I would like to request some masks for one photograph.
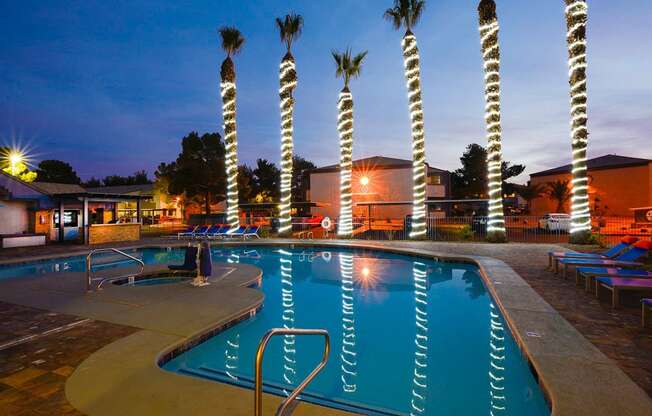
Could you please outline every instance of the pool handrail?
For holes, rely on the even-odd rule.
[[[263,379],[262,368],[264,352],[269,341],[273,336],[280,335],[318,335],[324,337],[324,349],[321,362],[313,370],[291,393],[287,398],[285,398],[277,410],[276,416],[283,416],[290,405],[321,370],[327,363],[330,351],[330,337],[327,330],[323,329],[276,328],[272,328],[264,335],[259,344],[256,354],[255,361],[254,416],[262,416],[262,389]]]
[[[115,280],[120,279],[125,277],[129,277],[141,274],[143,271],[145,266],[144,262],[140,259],[130,255],[122,251],[115,248],[100,248],[91,250],[86,257],[86,288],[87,292],[90,292],[92,287],[92,256],[97,253],[104,252],[112,252],[116,253],[136,262],[140,265],[140,269],[137,273],[133,273],[126,276],[121,276],[109,278],[102,279],[98,285],[96,289],[101,289],[102,284],[107,280]]]

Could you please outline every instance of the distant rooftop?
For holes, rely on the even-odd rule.
[[[613,169],[618,168],[646,165],[652,161],[651,159],[635,158],[611,154],[587,160],[587,165],[589,170]],[[568,173],[571,173],[572,164],[566,165],[530,174],[531,177],[546,176]]]
[[[393,169],[412,168],[412,160],[403,159],[380,156],[375,156],[367,158],[359,159],[353,161],[353,169]],[[334,164],[311,170],[311,173],[316,173],[335,172],[339,171],[339,164]],[[428,166],[430,172],[447,172],[444,170],[440,169]]]
[[[148,184],[131,185],[119,186],[112,186],[94,187],[90,187],[84,188],[89,192],[94,193],[117,194],[129,194],[148,195],[153,196],[154,184]]]
[[[79,185],[75,184],[50,183],[48,182],[33,182],[29,184],[29,185],[44,194],[52,196],[60,194],[84,193],[87,191]]]

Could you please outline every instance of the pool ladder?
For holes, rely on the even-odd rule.
[[[141,269],[136,273],[132,273],[125,275],[101,279],[97,286],[97,290],[101,289],[105,281],[110,280],[117,280],[122,278],[131,277],[141,274],[143,271],[145,266],[142,260],[115,248],[102,248],[91,250],[86,257],[86,288],[87,292],[91,291],[93,282],[92,265],[92,258],[94,254],[104,252],[113,252],[129,259],[139,264]]]
[[[262,391],[263,377],[262,370],[263,358],[266,347],[271,338],[277,335],[297,335],[320,336],[324,336],[324,349],[321,361],[312,371],[291,393],[287,398],[285,398],[277,410],[276,416],[282,416],[291,414],[292,410],[290,406],[298,397],[299,395],[321,370],[327,363],[330,351],[330,338],[327,330],[321,329],[305,329],[283,328],[271,328],[263,337],[260,342],[256,353],[255,364],[255,379],[254,416],[263,416],[262,407]]]

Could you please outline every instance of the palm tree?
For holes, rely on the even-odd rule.
[[[394,0],[394,6],[385,11],[384,18],[391,22],[394,28],[399,31],[403,26],[406,30],[402,40],[402,47],[404,63],[404,68],[408,91],[411,120],[413,163],[413,201],[412,224],[410,237],[417,239],[425,238],[426,232],[426,171],[424,125],[420,81],[420,61],[416,38],[412,32],[412,28],[417,24],[425,7],[425,0]]]
[[[239,226],[238,185],[237,181],[238,173],[237,142],[236,113],[236,77],[234,64],[231,58],[240,51],[244,43],[244,38],[238,29],[234,27],[221,27],[219,31],[222,49],[226,52],[227,56],[221,66],[221,84],[222,110],[225,145],[226,150],[225,161],[227,181],[227,221],[234,232]]]
[[[276,23],[280,33],[281,41],[287,46],[287,52],[280,63],[280,87],[279,92],[280,98],[281,120],[281,171],[279,216],[280,221],[279,234],[287,237],[292,231],[291,216],[292,183],[293,167],[293,113],[294,105],[293,92],[297,84],[297,77],[294,57],[291,53],[292,44],[301,34],[303,23],[303,17],[293,13],[286,15],[284,19],[276,18]]]
[[[500,53],[498,37],[499,27],[494,0],[481,0],[478,6],[479,22],[479,28],[481,39],[481,45],[484,64],[485,96],[485,118],[488,144],[487,151],[489,205],[488,210],[487,239],[496,242],[506,242],[506,236],[503,206],[501,165],[502,165],[502,136],[500,106]]]
[[[539,184],[533,184],[529,183],[525,186],[518,186],[516,190],[519,196],[523,198],[527,202],[528,212],[529,212],[531,205],[531,201],[541,196],[545,192],[545,188]]]
[[[569,78],[571,102],[572,150],[572,194],[570,239],[571,243],[586,243],[591,234],[591,217],[588,193],[587,156],[588,135],[587,124],[587,116],[586,69],[587,65],[586,56],[586,27],[588,18],[586,0],[565,0],[566,8],[565,12],[567,24],[567,40],[569,55]]]
[[[336,77],[344,79],[344,86],[339,95],[338,104],[338,129],[340,137],[340,215],[338,223],[338,235],[342,237],[352,237],[352,199],[351,190],[352,168],[353,122],[353,98],[349,88],[350,79],[356,78],[360,75],[362,63],[368,51],[353,56],[349,48],[342,53],[331,51],[336,65]]]
[[[557,202],[556,212],[561,213],[565,212],[564,206],[571,198],[571,191],[569,187],[569,180],[556,180],[555,181],[547,183],[547,193],[549,197]]]

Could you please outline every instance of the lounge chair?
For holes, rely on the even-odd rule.
[[[643,264],[636,261],[646,255],[652,248],[652,241],[645,240],[636,242],[631,248],[613,259],[577,259],[569,258],[557,260],[559,264],[563,267],[562,277],[566,278],[567,272],[569,266],[596,266],[611,267],[632,268],[641,267]]]
[[[253,226],[248,228],[244,234],[242,235],[243,239],[248,239],[246,238],[254,237],[260,240],[260,236],[258,234],[260,227],[258,226]]]
[[[622,238],[620,243],[601,253],[592,253],[570,252],[548,252],[549,262],[549,268],[552,269],[554,264],[556,270],[558,268],[558,260],[564,258],[587,258],[592,259],[596,258],[605,259],[610,259],[615,257],[633,244],[637,242],[639,238],[629,236]]]
[[[205,231],[196,233],[194,237],[198,239],[203,238],[208,238],[213,234],[218,231],[219,227],[220,226],[214,225],[210,225]]]
[[[214,232],[207,235],[208,238],[213,239],[223,238],[227,233],[230,228],[228,225],[222,225],[214,231]]]
[[[648,327],[650,323],[650,319],[652,315],[652,299],[648,298],[644,298],[646,299],[642,299],[642,325],[645,329],[646,328]]]
[[[248,228],[247,226],[240,226],[239,228],[234,230],[230,230],[226,233],[224,237],[227,238],[238,238],[243,237],[246,232]]]
[[[652,278],[652,272],[639,269],[628,269],[617,267],[578,267],[575,269],[576,279],[576,284],[580,284],[583,278],[584,279],[585,289],[588,292],[594,289],[594,279],[598,277],[616,277],[639,278]]]
[[[193,246],[187,246],[185,252],[184,263],[181,265],[168,265],[168,269],[174,271],[195,271],[197,268],[197,247]]]
[[[190,237],[192,238],[196,238],[200,237],[206,233],[209,228],[209,226],[207,225],[203,225],[198,228],[198,229],[194,231]]]
[[[181,238],[182,237],[192,237],[193,233],[198,230],[199,226],[195,225],[197,226],[189,226],[185,231],[177,233],[177,239]]]
[[[596,281],[595,295],[599,298],[601,288],[611,291],[612,295],[612,307],[617,308],[620,304],[620,293],[623,291],[632,291],[650,294],[652,293],[652,279],[630,278],[621,278],[599,277],[595,279]]]

